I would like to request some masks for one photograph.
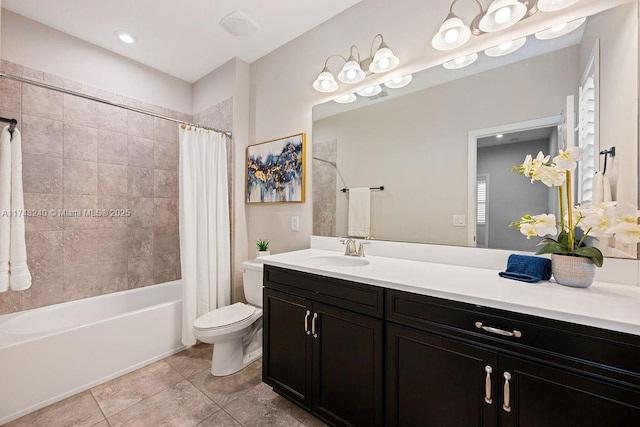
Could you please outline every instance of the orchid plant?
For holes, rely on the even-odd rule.
[[[640,211],[630,203],[606,202],[591,206],[572,206],[572,173],[583,156],[583,150],[577,147],[572,147],[562,151],[554,158],[539,152],[535,159],[531,155],[527,155],[523,164],[513,167],[511,171],[517,171],[534,182],[539,181],[549,187],[558,187],[560,214],[560,222],[554,214],[526,215],[511,224],[529,239],[534,236],[545,237],[540,243],[541,247],[536,254],[559,254],[589,258],[596,266],[601,267],[603,263],[603,255],[597,247],[587,246],[586,237],[603,238],[613,237],[623,244],[636,244],[640,242],[640,226],[637,221],[640,216]],[[556,238],[544,236],[557,236]]]

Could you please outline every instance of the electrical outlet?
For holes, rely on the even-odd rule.
[[[466,219],[465,215],[453,215],[453,226],[461,227],[466,226]]]
[[[291,230],[294,231],[299,231],[299,216],[291,216]]]

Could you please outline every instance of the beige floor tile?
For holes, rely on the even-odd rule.
[[[110,427],[107,421],[105,420],[103,420],[98,423],[93,425],[92,427]]]
[[[286,400],[272,391],[271,387],[263,383],[261,383],[252,389],[226,406],[224,410],[245,427],[295,427],[299,426],[303,419],[306,419],[306,412]]]
[[[168,389],[145,400],[127,409],[107,418],[111,427],[130,426],[137,426],[141,427],[158,426],[187,427],[194,426],[221,409],[188,381],[185,380]]]
[[[212,416],[208,418],[196,427],[241,427],[243,426],[239,423],[223,410],[220,410]]]
[[[190,378],[190,381],[211,399],[220,406],[224,407],[234,400],[246,393],[261,383],[262,363],[260,359],[237,373],[229,376],[221,377],[214,377],[207,369]]]
[[[107,417],[132,406],[151,396],[156,394],[184,380],[184,378],[174,369],[164,361],[160,361],[113,380],[109,382],[94,388],[91,391],[103,412]]]
[[[92,426],[105,419],[95,401],[89,392],[85,392],[78,395],[73,396],[57,403],[41,409],[7,424],[6,426],[15,427],[71,427]]]
[[[185,377],[188,378],[204,370],[209,371],[211,367],[212,350],[213,346],[209,344],[199,344],[169,357],[164,360]]]

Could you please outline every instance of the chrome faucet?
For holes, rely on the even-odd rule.
[[[368,242],[363,242],[359,243],[358,249],[356,251],[356,241],[350,237],[346,239],[341,239],[341,243],[345,245],[345,251],[344,255],[348,256],[365,257],[364,250],[364,244],[371,244]]]

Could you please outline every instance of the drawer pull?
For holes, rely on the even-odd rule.
[[[522,332],[517,330],[509,331],[493,327],[483,325],[483,322],[476,322],[475,324],[476,328],[481,329],[487,332],[509,337],[514,337],[518,338],[522,337]]]
[[[491,378],[492,368],[489,366],[485,366],[486,375],[485,382],[485,402],[489,404],[492,404],[491,391],[492,391]]]
[[[504,398],[503,409],[505,412],[511,412],[510,401],[510,386],[509,382],[511,378],[511,374],[508,372],[504,372],[504,376],[505,380],[503,394],[504,394]]]
[[[310,335],[311,332],[309,331],[308,326],[308,317],[310,316],[311,312],[308,310],[307,309],[304,320],[304,325],[305,331],[307,335]]]
[[[316,314],[315,312],[312,319],[312,334],[314,338],[317,338],[318,336],[316,332],[316,323],[318,316],[317,312]]]

